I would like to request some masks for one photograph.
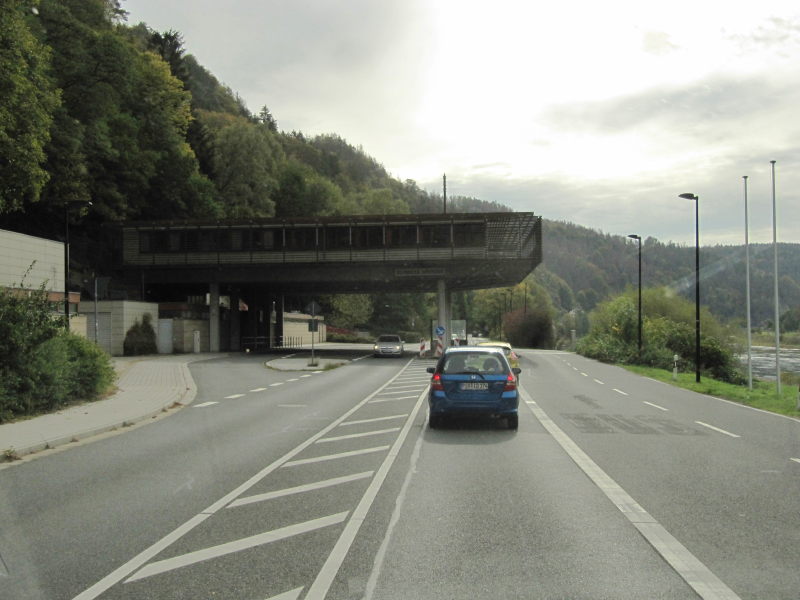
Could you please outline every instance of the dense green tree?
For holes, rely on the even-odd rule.
[[[268,128],[239,119],[234,123],[216,132],[214,142],[213,178],[222,204],[225,216],[234,218],[267,217],[275,215],[275,201],[274,196],[278,188],[278,167],[283,159],[282,149]]]
[[[54,112],[59,103],[59,94],[49,76],[50,50],[36,38],[29,26],[29,22],[37,18],[36,1],[6,0],[0,12],[0,214],[20,210],[28,203],[37,201],[41,191],[49,177],[45,167],[45,146],[49,141]]]

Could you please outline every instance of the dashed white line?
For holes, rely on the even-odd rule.
[[[584,372],[580,372],[581,375],[585,377],[588,377],[588,374]]]
[[[613,392],[614,391],[622,395],[626,396],[630,395],[629,394],[623,391],[616,388],[613,388]]]
[[[795,462],[800,463],[800,458],[791,458],[789,459]]]
[[[735,438],[739,438],[740,436],[709,424],[699,421],[695,421],[695,423],[713,430],[728,436]]]
[[[274,387],[278,386],[283,385],[283,382],[275,382],[277,383],[270,384],[269,388],[270,387]]]
[[[593,381],[601,385],[605,385],[604,382],[597,379],[593,379]]]
[[[307,378],[313,376],[310,374],[303,374],[305,375],[301,375],[300,378]]]
[[[246,394],[234,394],[232,395],[226,396],[225,399],[234,399],[239,398],[244,396]]]
[[[287,382],[294,382],[299,380],[299,378],[290,378],[292,379],[288,379]]]
[[[258,388],[255,388],[248,391],[252,392],[259,392],[264,391],[268,388],[262,387]]]
[[[203,403],[194,405],[193,408],[198,408],[205,407],[217,404],[219,403],[215,401],[210,401]]]
[[[668,411],[669,409],[647,401],[643,401],[643,403],[663,411]]]

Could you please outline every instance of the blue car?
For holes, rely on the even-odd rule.
[[[447,349],[435,367],[431,367],[426,370],[432,374],[429,395],[429,428],[439,428],[446,417],[452,415],[484,415],[505,418],[509,429],[518,430],[518,409],[519,399],[517,385],[520,368],[511,368],[501,349],[486,347],[455,347]]]

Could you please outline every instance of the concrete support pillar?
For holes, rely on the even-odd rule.
[[[238,351],[242,349],[241,344],[241,314],[239,310],[239,306],[240,296],[238,292],[230,294],[230,322],[229,349],[232,351]]]
[[[449,346],[452,333],[450,321],[451,309],[451,293],[446,287],[445,280],[437,280],[438,320],[438,325],[445,329],[444,335],[433,341],[434,354],[439,357],[445,348]]]
[[[211,283],[209,286],[209,348],[210,352],[220,352],[220,321],[219,298],[220,296],[218,283]]]

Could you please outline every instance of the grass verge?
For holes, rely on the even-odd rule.
[[[780,398],[777,397],[775,383],[754,379],[752,392],[746,385],[742,386],[718,381],[706,376],[702,377],[700,383],[695,382],[695,373],[678,373],[677,380],[672,381],[672,372],[660,369],[631,365],[619,365],[631,372],[700,393],[722,398],[756,408],[793,417],[800,418],[800,413],[797,409],[798,397],[798,383],[782,383],[782,393]]]

